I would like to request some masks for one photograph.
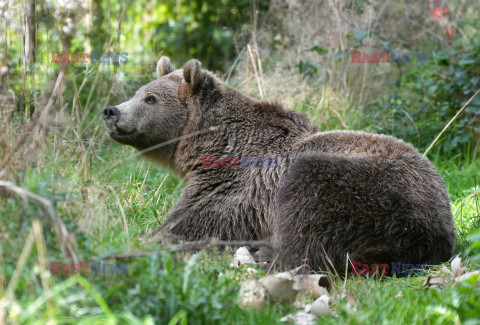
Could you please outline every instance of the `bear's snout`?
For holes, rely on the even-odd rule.
[[[113,106],[108,106],[104,109],[103,113],[103,117],[105,121],[110,120],[117,120],[120,114],[120,112],[117,107]]]

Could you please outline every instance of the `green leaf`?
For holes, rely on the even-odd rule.
[[[472,59],[462,59],[459,61],[459,65],[464,66],[464,65],[468,65],[472,64],[476,62],[476,60]]]
[[[351,54],[350,53],[349,51],[343,51],[345,52],[340,51],[333,54],[333,57],[340,59],[344,59],[342,58],[347,57]]]
[[[202,258],[202,252],[198,253],[197,253],[190,258],[187,262],[185,266],[183,282],[183,293],[187,292],[188,285],[190,276],[194,269],[198,266],[198,262],[200,258],[201,256]]]
[[[187,314],[185,310],[180,310],[172,317],[168,324],[169,325],[176,325],[180,323],[182,325],[187,325]]]
[[[458,25],[461,26],[470,26],[475,27],[475,25],[471,22],[467,21],[463,19],[459,19],[457,22]]]
[[[354,37],[360,42],[362,42],[364,38],[368,36],[370,32],[365,30],[354,30],[353,33]]]
[[[468,237],[467,240],[473,243],[478,242],[480,243],[480,228],[471,233]]]
[[[315,51],[320,55],[322,55],[328,52],[328,48],[324,47],[320,45],[315,45],[310,47],[305,51]]]

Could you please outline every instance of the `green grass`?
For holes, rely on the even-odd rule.
[[[468,234],[480,227],[480,160],[469,161],[467,157],[458,156],[447,160],[439,156],[434,156],[433,161],[441,174],[447,188],[452,204],[452,211],[457,231],[457,235],[456,252],[464,251],[468,247],[468,243],[466,239]]]
[[[19,176],[18,185],[52,200],[75,240],[85,261],[101,257],[104,263],[115,263],[107,257],[117,253],[135,251],[159,251],[157,243],[144,243],[138,237],[159,225],[180,194],[183,185],[176,176],[138,157],[133,149],[116,144],[101,133],[85,152],[78,149],[54,150],[54,137],[49,136],[39,158],[42,162],[41,166],[32,166]],[[168,323],[171,319],[187,320],[191,324],[215,323],[270,324],[280,323],[280,317],[297,310],[293,307],[273,304],[259,311],[246,310],[237,305],[240,282],[252,276],[242,268],[235,269],[230,267],[231,252],[223,253],[206,251],[195,254],[179,254],[167,253],[118,261],[128,264],[128,275],[103,275],[87,274],[82,276],[62,275],[49,275],[50,290],[59,292],[52,298],[53,314],[59,323],[72,323],[81,319],[86,324],[101,324],[108,320],[126,324]],[[425,290],[422,285],[425,275],[403,278],[388,278],[380,280],[369,278],[347,278],[346,287],[358,299],[358,310],[353,312],[344,299],[332,301],[331,308],[338,317],[326,316],[321,318],[321,323],[396,323],[400,322],[441,324],[463,321],[470,317],[479,317],[480,295],[477,284]],[[0,230],[2,234],[2,268],[6,281],[2,286],[2,293],[14,273],[16,263],[35,219],[40,219],[43,226],[48,262],[63,261],[57,237],[41,205],[11,195],[8,199],[0,198]],[[466,234],[478,226],[479,214],[478,196],[473,191],[478,184],[480,160],[468,161],[462,157],[446,160],[439,155],[432,159],[442,175],[451,196],[459,240],[456,252],[463,252],[468,246]],[[27,314],[37,300],[41,301],[45,296],[40,277],[41,270],[35,250],[23,269],[11,303],[7,306],[9,323],[46,323],[49,314],[45,302],[40,303],[35,311]],[[334,279],[339,292],[344,284],[342,279]],[[468,269],[478,269],[478,264],[470,263]],[[395,298],[400,291],[403,297]]]
[[[182,180],[166,170],[139,158],[134,149],[116,143],[108,137],[101,119],[101,107],[124,101],[154,76],[155,57],[160,57],[165,46],[155,42],[154,50],[148,43],[137,64],[111,68],[104,65],[85,70],[84,66],[69,65],[65,85],[47,123],[48,128],[33,132],[9,163],[7,179],[19,186],[51,201],[73,238],[82,262],[99,261],[113,264],[112,254],[141,251],[153,254],[117,261],[127,264],[128,274],[104,275],[59,275],[44,271],[44,263],[58,262],[71,263],[62,256],[62,244],[44,204],[0,188],[0,324],[45,324],[52,318],[59,324],[280,324],[280,318],[298,310],[291,305],[271,304],[260,310],[244,309],[238,303],[239,288],[242,280],[264,276],[265,270],[253,275],[244,268],[229,267],[232,251],[207,250],[197,253],[155,253],[167,249],[162,244],[141,240],[142,235],[159,226],[178,198],[183,187]],[[387,133],[409,140],[418,148],[427,146],[478,87],[478,57],[479,53],[477,7],[467,1],[452,1],[448,5],[458,19],[458,37],[448,43],[443,40],[442,30],[435,31],[430,23],[423,27],[427,8],[398,3],[393,12],[379,4],[370,5],[364,1],[353,1],[354,12],[344,12],[336,5],[338,24],[328,36],[328,54],[320,55],[306,50],[313,45],[321,45],[317,7],[311,0],[312,15],[299,25],[285,16],[284,26],[246,26],[242,33],[258,32],[259,55],[263,61],[263,76],[268,100],[280,99],[288,108],[308,114],[320,131],[344,128]],[[334,277],[333,295],[340,295],[344,289],[355,296],[358,304],[355,312],[344,299],[334,299],[330,306],[333,315],[320,317],[318,324],[480,324],[480,282],[470,282],[429,289],[423,287],[426,274],[404,278]],[[480,225],[480,172],[478,115],[479,107],[478,96],[451,126],[428,155],[443,177],[450,196],[458,238],[454,253],[463,255],[467,270],[480,270],[480,242],[468,242],[468,235]],[[24,73],[21,56],[21,32],[11,34],[22,17],[4,24],[11,41],[1,45],[6,55],[1,64],[10,68],[0,105],[0,162],[7,149],[17,141],[32,109],[43,109],[51,93],[58,66],[41,61],[50,57],[49,46],[59,47],[61,38],[49,27],[61,22],[46,24],[40,19],[35,54],[39,60],[36,74]],[[373,31],[393,49],[433,52],[440,59],[425,65],[410,64],[391,66],[350,64],[349,50],[377,51],[379,41],[362,43],[366,29],[380,27]],[[258,94],[258,82],[244,44],[236,44],[239,52],[230,80],[232,85],[248,94]],[[308,75],[298,71],[300,60],[319,70]],[[80,28],[72,44],[73,49],[89,38]],[[138,46],[111,38],[113,48]],[[31,230],[33,225],[42,227],[41,236]],[[430,275],[440,275],[439,268],[432,268]],[[128,18],[121,26],[132,28]],[[308,29],[309,21],[315,22],[315,29]],[[26,260],[20,256],[31,248]],[[131,17],[144,17],[142,10]],[[175,61],[188,53],[178,53]],[[370,13],[376,14],[373,26]],[[276,40],[288,35],[288,41]],[[163,43],[164,34],[157,33]],[[204,67],[213,67],[204,61]]]

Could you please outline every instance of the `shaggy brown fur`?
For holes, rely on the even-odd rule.
[[[162,57],[157,66],[158,79],[139,89],[132,99],[115,107],[106,107],[104,116],[111,138],[144,151],[145,155],[169,167],[188,181],[183,193],[162,227],[186,240],[213,238],[224,240],[271,240],[274,255],[278,254],[281,265],[288,267],[306,262],[316,269],[327,269],[330,265],[326,262],[329,258],[337,271],[344,271],[347,252],[353,262],[372,263],[435,264],[447,260],[453,252],[455,233],[447,193],[442,180],[435,168],[410,145],[389,136],[350,131],[316,132],[306,116],[282,108],[279,104],[263,103],[244,95],[223,83],[207,71],[202,70],[197,60],[188,61],[183,70],[174,70],[168,58]],[[278,168],[201,168],[201,156],[221,157],[252,157],[277,158]]]

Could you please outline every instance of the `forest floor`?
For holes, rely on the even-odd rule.
[[[8,187],[0,201],[0,230],[1,234],[0,259],[0,291],[12,299],[0,301],[0,320],[4,311],[7,323],[45,323],[53,317],[59,323],[98,324],[102,323],[174,324],[178,323],[265,324],[280,323],[281,317],[299,310],[291,304],[270,304],[259,310],[243,308],[239,305],[241,281],[262,276],[267,272],[254,266],[230,267],[233,251],[229,249],[223,252],[208,250],[196,253],[169,253],[165,247],[141,239],[144,234],[158,226],[181,192],[183,185],[175,175],[140,158],[134,149],[118,144],[108,138],[100,118],[88,120],[80,134],[76,128],[55,127],[40,141],[30,156],[22,157],[29,166],[16,175],[19,187],[50,200],[72,236],[81,263],[123,264],[124,274],[97,274],[92,267],[87,274],[53,274],[52,263],[73,263],[61,252],[65,242],[55,229],[44,203],[12,192]],[[400,278],[392,277],[350,276],[345,279],[333,276],[332,296],[347,292],[355,297],[354,307],[346,298],[330,301],[330,314],[319,317],[321,323],[463,323],[480,321],[480,292],[474,280],[426,289],[424,283],[428,276],[440,275],[439,267],[434,267],[428,273]],[[479,223],[479,180],[480,160],[470,161],[463,156],[450,159],[434,156],[432,160],[442,175],[450,194],[455,223],[459,236],[455,252],[465,256],[470,243],[465,235]],[[153,254],[114,261],[112,255],[139,251]],[[478,261],[463,260],[467,271],[479,270]],[[43,228],[44,237],[38,235],[38,227]],[[313,299],[306,297],[303,302],[308,303]]]

